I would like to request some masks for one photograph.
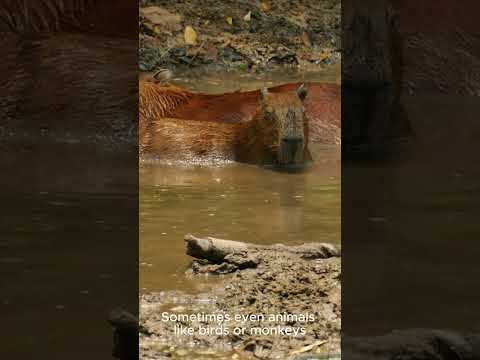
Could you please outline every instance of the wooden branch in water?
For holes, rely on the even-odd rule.
[[[260,251],[271,251],[287,253],[298,256],[305,259],[322,259],[341,256],[341,248],[332,244],[322,243],[310,243],[297,246],[288,246],[277,244],[268,246],[214,238],[212,237],[198,238],[191,234],[187,234],[184,238],[187,244],[187,254],[195,258],[207,260],[214,263],[221,263],[227,255],[238,253],[244,253]]]

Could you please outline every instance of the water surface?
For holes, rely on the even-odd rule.
[[[236,70],[219,72],[212,70],[183,68],[174,71],[171,83],[178,86],[194,91],[215,94],[220,94],[228,92],[254,90],[263,87],[270,87],[285,83],[320,82],[335,83],[340,84],[340,65],[317,68],[299,70],[293,67],[286,67],[278,69],[274,69],[259,74]],[[148,73],[141,73],[140,77],[144,76]]]

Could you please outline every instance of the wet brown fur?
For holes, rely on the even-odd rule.
[[[12,35],[0,40],[0,44],[4,50],[4,56],[0,62],[0,72],[6,76],[0,83],[0,117],[1,123],[0,142],[6,141],[4,135],[12,133],[6,140],[23,139],[28,134],[36,139],[51,139],[64,142],[66,134],[76,141],[86,141],[90,143],[106,143],[120,147],[124,140],[136,144],[136,137],[138,110],[138,87],[136,65],[136,42],[124,39],[110,39],[106,41],[78,34],[63,34],[63,35],[30,40],[20,39]]]
[[[138,100],[137,63],[138,33],[131,24],[132,19],[136,29],[139,20],[129,10],[138,11],[138,2],[133,0],[2,0],[0,4],[0,45],[2,49],[0,92],[0,143],[58,143],[100,145],[128,151],[137,155],[137,134]]]
[[[139,142],[140,152],[142,154],[145,144],[149,143],[152,132],[153,121],[151,120],[169,117],[176,108],[187,101],[191,96],[191,94],[179,88],[172,86],[163,86],[153,82],[147,81],[139,81]]]
[[[1,0],[0,5],[0,32],[9,32],[19,34],[27,34],[50,33],[62,31],[81,33],[87,33],[105,36],[135,38],[138,34],[138,22],[135,14],[138,10],[138,2],[134,0]]]
[[[78,22],[78,17],[87,11],[96,1],[93,0],[5,0],[0,5],[0,19],[3,26],[11,31],[20,33],[29,32],[52,31],[59,30],[61,24],[65,22]]]
[[[141,81],[139,83],[139,109],[141,117],[148,118],[167,117],[171,115],[179,105],[184,103],[191,98],[193,94],[180,88],[171,85],[163,86],[153,82]]]
[[[172,104],[165,108],[165,116],[181,119],[188,119],[197,121],[229,123],[246,122],[253,119],[257,110],[257,105],[260,94],[259,90],[229,93],[217,95],[194,93],[175,87],[156,85],[152,83],[151,88],[157,88],[156,98],[165,98],[161,106],[165,106],[166,103]],[[305,113],[309,120],[310,141],[325,144],[340,144],[341,112],[341,93],[339,84],[327,83],[310,83],[305,85],[308,91],[308,95],[304,103]],[[281,93],[293,91],[299,87],[299,83],[291,83],[270,88],[269,93]],[[180,94],[184,95],[180,104],[170,99],[175,98]],[[153,101],[143,103],[150,107],[157,107]],[[142,86],[140,86],[140,97],[142,97]]]

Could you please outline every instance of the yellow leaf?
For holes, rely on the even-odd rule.
[[[185,43],[191,45],[192,45],[196,44],[197,38],[197,34],[194,29],[190,26],[186,26],[185,29],[184,35]]]
[[[232,25],[233,23],[233,18],[231,17],[227,17],[226,20],[229,25]]]
[[[325,51],[318,54],[318,61],[322,61],[326,59],[330,56],[330,52],[329,51]]]
[[[261,2],[260,4],[260,8],[264,11],[266,11],[270,10],[270,5],[266,2]]]
[[[251,11],[250,11],[245,15],[244,20],[248,22],[251,20]]]

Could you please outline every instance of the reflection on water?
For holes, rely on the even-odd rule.
[[[338,146],[317,146],[312,149],[316,161],[307,171],[300,173],[281,173],[259,167],[241,164],[230,164],[214,167],[184,167],[172,165],[144,165],[140,171],[140,251],[141,273],[140,285],[143,290],[177,289],[194,290],[194,284],[183,277],[183,273],[190,260],[185,254],[184,235],[188,233],[265,244],[281,243],[296,244],[315,241],[340,243],[340,154]]]

